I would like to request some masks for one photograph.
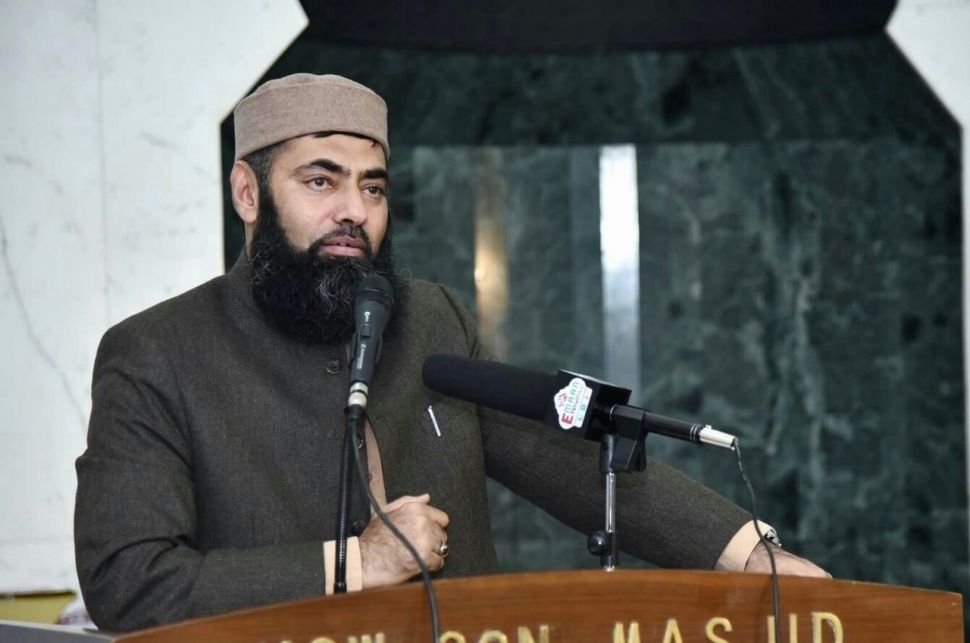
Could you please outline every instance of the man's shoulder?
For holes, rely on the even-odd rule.
[[[410,279],[405,296],[406,300],[400,310],[403,317],[403,323],[407,326],[427,329],[432,327],[453,328],[462,328],[466,334],[473,334],[474,322],[468,307],[467,300],[451,288],[443,284],[419,279]]]
[[[402,332],[412,352],[445,352],[467,354],[477,347],[477,332],[474,319],[457,293],[443,284],[411,278],[408,283],[405,302],[398,314],[393,335]]]
[[[159,336],[177,334],[181,331],[194,332],[204,332],[206,326],[217,319],[220,311],[224,311],[231,300],[228,273],[213,278],[182,293],[161,301],[114,324],[104,335],[132,333],[143,335],[150,334]]]
[[[456,313],[465,314],[466,310],[459,295],[445,284],[419,279],[410,278],[407,283],[406,307],[410,313],[418,315],[446,314],[452,316]]]

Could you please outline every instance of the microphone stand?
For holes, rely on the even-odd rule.
[[[335,567],[333,589],[335,594],[346,592],[347,541],[350,497],[354,454],[359,438],[359,427],[364,415],[364,408],[358,405],[350,405],[345,410],[346,421],[339,484],[338,501],[337,535],[335,547]]]
[[[592,533],[588,538],[587,545],[589,552],[600,557],[600,565],[604,571],[612,571],[619,565],[619,551],[616,524],[616,473],[643,472],[646,467],[645,440],[648,432],[641,416],[637,418],[635,413],[626,413],[615,406],[608,411],[608,424],[613,431],[606,431],[602,434],[599,461],[600,470],[605,479],[605,528]]]

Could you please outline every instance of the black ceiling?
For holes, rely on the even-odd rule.
[[[334,44],[378,47],[498,53],[543,52],[576,53],[782,42],[878,33],[884,29],[897,0],[501,0],[494,2],[473,2],[453,0],[300,0],[311,22],[304,37]]]

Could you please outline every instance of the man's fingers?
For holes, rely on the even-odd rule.
[[[443,544],[447,545],[447,535],[442,528],[432,532],[432,538],[427,553],[421,553],[427,566],[433,571],[441,570],[445,563],[445,556],[442,555],[441,548]]]
[[[428,516],[438,525],[439,525],[443,528],[447,527],[449,523],[449,518],[447,514],[439,509],[429,505],[426,507]]]
[[[808,560],[793,554],[784,550],[776,550],[775,553],[777,570],[779,574],[824,578],[833,578],[827,571]]]
[[[413,515],[424,515],[441,527],[446,527],[449,523],[449,518],[446,513],[430,505],[430,495],[426,493],[420,496],[403,496],[396,499],[384,507],[383,510],[387,514],[400,510]]]
[[[419,496],[402,496],[397,498],[383,507],[382,510],[387,513],[397,510],[407,504],[415,503],[422,504],[428,504],[430,501],[430,494],[426,493]]]
[[[404,532],[417,552],[428,566],[433,569],[439,569],[443,563],[442,558],[438,552],[442,543],[447,543],[448,539],[447,533],[443,527],[426,515],[417,515],[410,524],[411,528]],[[427,507],[421,507],[425,512]]]
[[[384,506],[382,510],[413,546],[427,568],[432,571],[440,570],[445,565],[445,558],[441,553],[443,543],[447,543],[447,527],[449,519],[446,513],[432,506],[430,495],[426,493],[418,496],[402,496]],[[375,516],[362,536],[362,556],[365,541],[368,548],[368,560],[373,560],[374,564],[368,567],[367,587],[400,582],[415,575],[419,570],[417,563],[406,549]]]
[[[428,505],[412,503],[400,508],[394,515],[396,524],[409,526],[417,532],[423,534],[441,534],[441,537],[447,538],[444,530],[447,526],[449,519],[446,513]]]
[[[771,549],[774,555],[777,572],[781,575],[792,575],[822,578],[832,578],[831,574],[808,560],[795,555],[772,544]],[[764,545],[759,544],[755,548],[748,560],[744,571],[758,573],[771,573],[770,561]]]

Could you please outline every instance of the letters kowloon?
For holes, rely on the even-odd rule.
[[[758,633],[735,631],[730,618],[715,616],[707,620],[702,631],[684,630],[676,618],[670,618],[662,623],[641,624],[637,621],[615,622],[611,630],[604,631],[601,641],[612,643],[689,643],[694,640],[709,643],[734,643],[759,641]],[[776,641],[774,633],[774,617],[766,617],[763,642],[768,643],[845,643],[842,622],[836,614],[829,612],[813,612],[807,615],[789,614],[784,630],[788,635],[788,641]],[[476,633],[463,633],[452,629],[441,634],[440,643],[548,643],[577,640],[567,634],[544,624],[537,626],[519,626],[508,631],[489,629]],[[339,637],[321,636],[310,640],[309,643],[387,643],[393,640],[404,640],[383,632],[355,636]],[[283,640],[278,643],[297,643],[291,640]]]

